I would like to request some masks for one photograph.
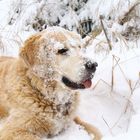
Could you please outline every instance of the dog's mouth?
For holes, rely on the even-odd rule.
[[[92,80],[91,82],[92,77],[88,78],[89,79],[84,80],[80,83],[74,82],[72,81],[68,78],[64,76],[62,78],[62,82],[68,87],[74,90],[77,89],[81,89],[90,88],[92,84]]]

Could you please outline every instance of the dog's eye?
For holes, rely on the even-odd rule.
[[[58,50],[58,54],[66,55],[66,52],[69,50],[67,48],[63,48],[63,49]]]

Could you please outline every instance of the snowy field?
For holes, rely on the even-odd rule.
[[[103,140],[140,140],[140,134],[139,132],[140,128],[140,4],[135,9],[137,15],[135,19],[132,18],[128,20],[122,25],[119,23],[119,19],[136,3],[140,3],[140,1],[138,0],[97,0],[89,0],[77,16],[72,11],[64,10],[63,5],[59,4],[60,0],[48,0],[47,2],[44,0],[0,0],[0,55],[16,56],[17,58],[19,49],[23,44],[24,41],[31,35],[37,31],[32,28],[32,23],[34,23],[37,16],[41,17],[43,19],[45,18],[52,22],[59,16],[60,20],[59,26],[63,26],[67,25],[67,28],[71,30],[76,30],[77,24],[77,20],[83,20],[88,14],[92,20],[96,22],[96,26],[100,24],[99,15],[104,15],[104,25],[107,30],[108,36],[111,42],[112,50],[109,50],[109,46],[107,42],[105,34],[103,31],[90,41],[85,51],[85,55],[95,60],[99,65],[93,80],[93,84],[91,88],[87,90],[81,91],[81,101],[77,115],[83,120],[95,126],[100,129],[103,135]],[[51,139],[52,140],[91,140],[91,138],[84,129],[74,123],[72,123],[70,128],[58,136]],[[123,35],[129,27],[134,27],[135,32],[138,32],[137,36],[130,31],[127,36]],[[73,6],[78,1],[72,1]],[[44,11],[39,14],[41,7]],[[64,0],[64,4],[66,4],[68,0]],[[44,9],[44,3],[48,3]],[[45,12],[45,9],[50,9],[47,12]],[[56,7],[56,11],[52,9]],[[50,14],[46,13],[50,11]],[[43,140],[47,140],[45,137]]]

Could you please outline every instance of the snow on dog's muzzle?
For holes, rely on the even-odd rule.
[[[80,82],[75,82],[73,81],[69,78],[65,76],[62,77],[62,81],[65,85],[66,86],[74,90],[77,89],[81,89],[90,88],[92,84],[91,78],[92,79],[96,70],[96,68],[98,65],[96,62],[92,63],[93,62],[89,61],[85,63],[85,71],[86,69],[85,73],[87,73],[83,75],[85,75]]]

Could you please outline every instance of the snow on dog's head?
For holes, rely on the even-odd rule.
[[[82,42],[83,42],[80,36],[76,33],[69,31],[66,30],[60,27],[50,27],[45,30],[32,36],[25,42],[24,46],[21,50],[20,56],[22,57],[29,68],[33,70],[31,71],[46,82],[53,81],[58,81],[64,85],[66,87],[73,89],[82,89],[87,88],[91,86],[91,80],[96,70],[97,64],[96,62],[92,62],[92,61],[86,58],[81,55],[80,50],[82,46]]]

